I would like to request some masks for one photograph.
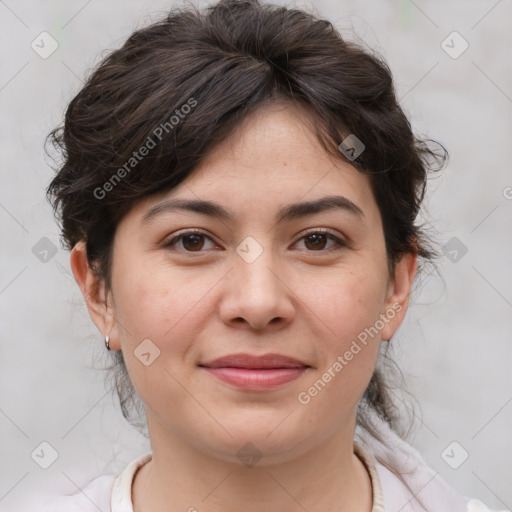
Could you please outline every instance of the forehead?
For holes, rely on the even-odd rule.
[[[311,114],[303,107],[285,103],[261,108],[245,119],[230,136],[206,156],[186,180],[170,191],[148,199],[140,209],[146,212],[157,203],[166,199],[175,198],[194,200],[207,200],[223,205],[240,218],[246,215],[249,220],[257,213],[260,218],[268,213],[282,212],[283,205],[295,202],[313,201],[325,197],[342,196],[360,208],[370,223],[377,220],[370,179],[341,158],[335,160],[320,144],[312,130]]]
[[[341,158],[335,160],[320,144],[314,131],[315,119],[312,112],[299,104],[284,101],[276,104],[267,104],[246,117],[236,128],[232,134],[207,155],[197,167],[191,180],[197,182],[208,175],[212,178],[245,177],[250,179],[252,172],[243,173],[244,169],[256,171],[260,181],[277,180],[281,178],[291,184],[291,179],[305,178],[313,181],[319,174],[324,175],[332,168],[343,169],[338,174],[343,178],[351,178],[366,180],[354,167]],[[239,172],[229,174],[225,171],[235,169]]]

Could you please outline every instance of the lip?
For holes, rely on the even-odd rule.
[[[259,356],[254,356],[243,352],[238,354],[231,354],[200,364],[202,366],[213,368],[226,368],[224,367],[251,369],[270,369],[299,368],[308,367],[309,365],[302,361],[291,357],[275,353],[271,353]]]
[[[276,388],[294,380],[301,376],[311,366],[300,360],[279,354],[266,354],[262,356],[253,356],[249,354],[231,354],[199,365],[209,373],[222,381],[237,387],[252,391],[264,391]]]

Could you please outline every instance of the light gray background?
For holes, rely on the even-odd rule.
[[[441,262],[442,280],[434,274],[424,282],[394,342],[408,388],[418,400],[423,414],[409,440],[440,475],[464,494],[480,498],[491,507],[510,508],[512,391],[511,380],[512,255],[511,236],[512,187],[511,156],[512,66],[510,61],[512,1],[340,1],[297,2],[332,20],[347,38],[360,38],[386,58],[394,74],[397,92],[417,132],[443,142],[452,156],[449,165],[439,177],[430,181],[425,219],[437,231],[442,244],[456,236],[468,251],[456,264],[445,257]],[[69,269],[69,254],[60,248],[57,229],[43,192],[53,174],[44,157],[42,145],[46,133],[60,122],[66,104],[80,88],[84,72],[99,61],[102,51],[119,47],[131,31],[146,24],[173,3],[161,1],[24,1],[0,0],[0,45],[1,169],[0,206],[1,246],[0,285],[1,336],[0,381],[0,510],[19,510],[26,499],[37,503],[44,494],[71,493],[98,474],[119,471],[136,456],[149,450],[148,442],[127,425],[104,386],[102,372],[93,368],[106,362],[102,339],[93,326]],[[58,459],[46,471],[36,464],[30,454],[45,440],[58,451]],[[49,32],[60,46],[48,59],[42,59],[30,45],[43,30]],[[455,60],[441,48],[441,42],[455,30],[469,43],[469,48]],[[457,441],[470,455],[458,469],[452,469],[440,455],[452,441]],[[44,264],[31,250],[45,236],[60,249]]]

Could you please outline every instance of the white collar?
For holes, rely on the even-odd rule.
[[[152,459],[152,451],[138,457],[129,463],[127,467],[117,476],[113,483],[111,497],[111,512],[133,512],[132,491],[134,476],[137,470]],[[372,486],[373,496],[373,503],[372,512],[384,512],[381,486],[374,459],[368,451],[358,442],[354,441],[354,452],[364,464],[369,474]]]
[[[111,498],[111,512],[133,512],[132,493],[132,485],[135,473],[142,466],[152,458],[152,452],[150,452],[140,456],[132,461],[128,465],[115,479],[112,487]]]

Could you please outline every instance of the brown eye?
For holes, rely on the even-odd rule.
[[[190,232],[185,232],[173,238],[167,243],[164,246],[164,247],[183,252],[201,252],[205,245],[205,240],[211,240],[208,236],[201,232],[189,231]],[[177,248],[175,249],[175,245]]]
[[[182,241],[184,249],[192,251],[199,250],[203,247],[204,243],[204,236],[199,234],[191,234],[182,237]]]
[[[327,241],[328,236],[322,233],[321,234],[317,233],[314,233],[305,237],[306,243],[306,248],[316,250],[325,248]]]
[[[313,231],[307,234],[300,239],[300,241],[304,240],[305,241],[304,245],[309,252],[317,251],[320,252],[328,252],[329,249],[333,248],[332,246],[326,249],[329,240],[334,241],[334,250],[347,246],[348,245],[331,233],[326,231],[318,230],[317,231]]]

